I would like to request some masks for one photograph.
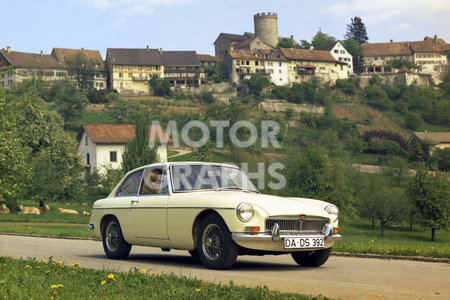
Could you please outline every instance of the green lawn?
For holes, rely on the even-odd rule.
[[[408,226],[388,226],[385,230],[384,237],[380,237],[380,229],[378,225],[375,226],[375,230],[371,230],[371,223],[367,220],[355,220],[348,223],[340,222],[340,232],[343,236],[342,240],[336,242],[333,250],[339,252],[364,253],[394,255],[411,256],[419,256],[445,258],[450,258],[450,231],[441,230],[436,232],[436,242],[430,242],[431,235],[431,231],[427,229],[422,228],[417,225],[413,226],[413,232],[409,232]]]
[[[63,262],[50,258],[48,260],[38,261],[34,259],[23,260],[4,257],[0,257],[0,298],[7,299],[213,299],[327,299],[322,297],[313,297],[297,294],[282,293],[270,290],[265,287],[250,288],[235,286],[231,281],[229,285],[208,283],[198,280],[172,274],[152,274],[150,270],[139,269],[133,269],[128,272],[117,272],[109,270],[99,270],[85,269],[76,262]]]
[[[111,112],[107,111],[92,111],[84,110],[83,113],[81,123],[84,124],[113,124],[117,123],[117,121],[116,116],[113,116]]]

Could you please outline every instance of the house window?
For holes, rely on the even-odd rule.
[[[88,146],[88,137],[86,134],[85,139],[85,146]]]
[[[99,64],[95,64],[95,68],[99,69],[97,68],[99,68]]]
[[[128,73],[128,77],[131,78],[132,78],[132,73]]]
[[[334,50],[334,53],[339,53],[339,50]]]
[[[344,50],[340,50],[341,55],[342,54],[345,54],[345,51]]]
[[[113,162],[117,162],[117,151],[110,151],[110,161]]]
[[[119,73],[119,77],[122,78],[123,77],[123,73]]]
[[[123,70],[123,66],[120,65],[119,68],[119,70]]]
[[[86,155],[86,164],[89,165],[90,165],[90,155],[88,152]]]
[[[132,70],[132,66],[130,66],[132,65],[128,66],[128,70]]]
[[[138,66],[138,70],[142,70],[142,66]]]

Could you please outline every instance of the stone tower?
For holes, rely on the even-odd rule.
[[[277,15],[276,13],[272,13],[258,13],[254,15],[254,21],[255,35],[263,41],[268,44],[274,47],[278,44],[278,34]]]

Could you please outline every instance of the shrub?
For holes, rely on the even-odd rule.
[[[412,112],[408,112],[405,117],[405,126],[409,129],[413,130],[417,130],[422,126],[423,122],[423,120],[419,114]]]

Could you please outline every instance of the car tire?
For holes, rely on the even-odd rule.
[[[122,231],[118,220],[114,217],[110,217],[104,221],[105,223],[102,229],[102,237],[103,247],[106,254],[108,258],[115,259],[125,259],[129,255],[132,246],[125,241],[123,237]]]
[[[231,233],[225,223],[220,216],[214,214],[208,216],[201,222],[197,236],[197,249],[198,255],[202,263],[209,269],[227,269],[234,265],[238,255],[238,247],[231,237]]]
[[[311,267],[318,267],[324,264],[328,259],[331,253],[331,247],[326,249],[321,250],[317,250],[305,252],[295,252],[291,253],[292,256],[296,263],[300,265],[300,266]]]

